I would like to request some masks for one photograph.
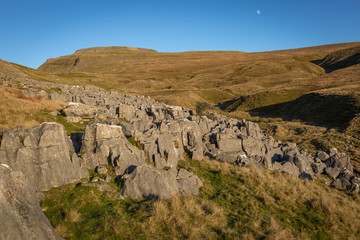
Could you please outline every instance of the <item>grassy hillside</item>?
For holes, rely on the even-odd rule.
[[[358,239],[360,235],[360,223],[358,217],[360,213],[360,200],[358,196],[332,189],[322,183],[299,180],[284,174],[269,171],[261,172],[257,169],[241,168],[211,160],[199,161],[189,159],[180,163],[180,166],[193,171],[204,180],[204,186],[201,190],[201,195],[196,197],[183,197],[177,196],[167,200],[117,200],[111,195],[103,193],[94,188],[84,187],[73,184],[53,189],[45,193],[46,199],[41,205],[46,215],[59,234],[67,239]]]
[[[320,66],[321,66],[329,71],[333,71],[341,68],[345,68],[350,66],[355,65],[360,63],[360,46],[356,46],[358,47],[349,48],[337,51],[334,52],[328,55],[320,62]]]
[[[0,123],[0,134],[3,129],[10,129],[15,128],[20,126],[31,127],[41,123],[41,120],[37,119],[39,112],[49,112],[61,109],[64,104],[59,102],[53,101],[39,97],[26,96],[17,89],[13,88],[7,87],[0,85],[0,110],[1,114]]]
[[[127,93],[147,95],[159,100],[172,104],[194,108],[197,101],[206,101],[214,104],[236,98],[243,95],[256,94],[266,91],[276,91],[286,89],[294,89],[303,92],[318,89],[318,86],[308,86],[308,80],[321,75],[325,74],[325,70],[313,62],[321,59],[331,52],[360,45],[360,43],[339,44],[289,50],[255,53],[214,51],[171,53],[162,53],[153,51],[133,50],[121,47],[99,48],[80,50],[71,55],[50,59],[38,69],[65,78],[70,81],[99,86],[108,89],[113,89]]]

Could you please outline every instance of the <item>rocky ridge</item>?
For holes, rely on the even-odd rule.
[[[84,86],[72,86],[46,82],[29,80],[16,83],[25,88],[24,94],[39,95],[55,100],[67,102],[74,102],[64,109],[64,115],[77,118],[80,122],[84,115],[67,110],[73,108],[92,108],[91,118],[95,120],[106,117],[108,121],[87,126],[81,142],[81,160],[83,165],[93,169],[98,165],[109,163],[120,168],[119,173],[120,178],[124,172],[131,175],[133,170],[147,162],[147,165],[159,170],[176,167],[179,160],[183,160],[185,152],[193,159],[202,160],[205,156],[212,159],[229,162],[241,166],[247,166],[252,165],[260,169],[266,168],[283,172],[299,178],[312,180],[316,177],[327,181],[331,180],[331,185],[338,188],[359,191],[359,179],[354,175],[349,158],[345,153],[338,153],[336,149],[330,149],[326,152],[318,152],[314,157],[305,150],[299,150],[294,143],[282,143],[261,132],[259,126],[252,122],[226,118],[215,114],[214,120],[204,116],[198,116],[195,111],[180,107],[167,105],[146,97],[121,94],[114,92],[108,92],[101,89]],[[127,142],[124,136],[131,137],[141,143],[142,150],[136,149]],[[130,179],[136,182],[136,178],[123,178],[125,182]],[[96,132],[98,128],[106,132],[100,134]],[[324,179],[323,175],[329,177]],[[102,134],[108,135],[106,138]],[[127,164],[128,159],[132,159]]]

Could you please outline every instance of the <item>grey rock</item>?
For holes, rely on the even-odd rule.
[[[249,136],[247,137],[242,137],[243,150],[247,155],[251,156],[253,155],[264,156],[266,152],[266,148],[264,144],[261,140]]]
[[[325,169],[325,173],[330,177],[335,180],[340,173],[342,169],[340,168],[336,168],[326,167]]]
[[[194,148],[189,151],[191,159],[200,160],[202,160],[204,156],[203,154],[203,150],[202,149]]]
[[[127,122],[123,121],[121,121],[120,123],[119,121],[119,126],[121,126],[124,134],[126,136],[134,136],[135,130],[134,126],[131,124]]]
[[[95,183],[98,182],[105,182],[105,180],[101,178],[97,177],[93,177],[95,178],[92,178],[91,182]]]
[[[157,146],[159,152],[161,157],[166,160],[167,167],[168,166],[177,166],[178,160],[182,159],[183,157],[184,152],[183,148],[179,146],[179,141],[177,137],[169,133],[161,133],[157,138],[156,142]]]
[[[235,163],[239,166],[244,167],[248,167],[253,166],[260,170],[264,170],[264,168],[260,165],[256,159],[252,158],[239,156]]]
[[[176,177],[179,189],[179,190],[182,194],[186,196],[193,195],[197,195],[201,192],[199,192],[199,188],[203,186],[203,184],[199,177],[195,175],[195,174],[184,169],[180,169]]]
[[[238,152],[243,150],[242,145],[242,140],[237,138],[236,136],[228,134],[223,132],[224,133],[218,133],[217,136],[217,140],[216,138],[217,145],[220,151],[227,152]]]
[[[313,160],[304,154],[296,153],[293,159],[294,164],[298,167],[300,172],[305,172],[309,174],[313,175],[313,172],[311,164],[312,161]]]
[[[0,206],[0,239],[22,240],[25,239],[33,240],[37,239],[56,240],[61,240],[62,238],[56,234],[54,230],[42,211],[38,201],[38,197],[36,194],[32,184],[28,181],[23,173],[19,171],[14,171],[5,164],[0,164]]]
[[[81,132],[75,132],[70,135],[70,138],[73,144],[74,149],[76,153],[79,153],[81,148],[82,143],[83,133]]]
[[[43,123],[35,127],[28,129],[22,128],[11,130],[4,130],[1,148],[7,155],[0,159],[1,163],[7,164],[15,170],[22,171],[27,177],[30,183],[34,185],[37,191],[41,191],[48,190],[52,187],[59,186],[73,182],[89,176],[88,170],[82,166],[76,155],[70,139],[68,138],[62,125],[55,123]]]
[[[352,185],[350,181],[348,179],[344,178],[338,178],[334,180],[330,185],[332,187],[343,190],[350,190]]]
[[[106,177],[105,175],[104,181],[107,182],[107,183],[112,181],[112,177],[108,175]]]
[[[125,175],[122,177],[123,183],[123,187],[122,192],[125,197],[137,198],[158,199],[170,198],[171,196],[175,195],[180,191],[177,185],[175,168],[170,169],[169,171],[157,169],[146,165],[142,165],[137,167],[130,175]]]
[[[122,192],[125,197],[154,199],[165,199],[180,193],[186,195],[194,195],[199,194],[199,189],[202,185],[201,180],[194,174],[180,168],[179,173],[175,168],[171,168],[168,170],[162,170],[146,165],[142,165],[137,167],[130,175],[123,175],[122,179],[123,183],[123,187]]]
[[[108,171],[106,167],[104,166],[96,166],[95,171],[96,172],[100,174],[107,174]]]
[[[331,155],[331,157],[325,161],[326,166],[325,171],[327,175],[334,179],[336,179],[340,173],[342,171],[345,169],[350,170],[348,171],[353,172],[352,165],[351,167],[350,159],[346,154],[342,153],[338,153]]]
[[[319,153],[318,151],[316,157],[320,159],[320,160],[324,162],[325,161],[329,158],[329,155],[323,151],[319,151]]]
[[[338,152],[337,148],[329,148],[328,150],[327,148],[327,153],[329,156],[329,157],[333,156],[338,153]]]
[[[314,174],[319,174],[323,173],[326,167],[326,166],[319,158],[319,161],[312,163],[311,164],[312,172],[313,170]]]
[[[299,170],[299,169],[293,162],[287,161],[285,162],[281,162],[283,163],[278,162],[274,162],[273,169],[276,170],[286,173],[294,177],[298,177],[300,173]]]
[[[82,120],[86,120],[95,119],[101,121],[103,121],[109,118],[110,118],[114,117],[112,115],[107,109],[99,107],[95,107],[90,105],[86,105],[81,103],[75,103],[71,102],[63,109],[63,113],[65,114],[67,122],[79,122]]]
[[[120,167],[118,171],[123,173],[127,170],[130,170],[141,164],[145,164],[145,157],[144,152],[140,150],[129,142],[123,134],[121,126],[103,124],[99,123],[95,123],[86,126],[85,128],[81,150],[82,156],[85,166],[91,169],[95,169],[95,166],[107,164]]]

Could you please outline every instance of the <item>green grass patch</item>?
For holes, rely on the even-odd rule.
[[[127,139],[129,142],[140,150],[142,150],[142,146],[140,142],[135,139],[135,138],[131,136],[127,136]]]
[[[63,125],[65,128],[67,135],[71,135],[71,133],[78,132],[83,132],[85,127],[88,123],[89,122],[85,121],[82,123],[71,123],[67,122],[64,116],[60,115],[54,116],[49,113],[50,112],[44,111],[38,111],[32,118],[39,122],[56,122]]]
[[[178,168],[183,168],[193,171],[203,180],[204,185],[201,190],[201,195],[196,197],[175,197],[169,200],[116,200],[112,195],[102,193],[95,188],[78,186],[76,183],[52,189],[45,193],[46,199],[41,204],[45,214],[61,236],[67,239],[201,239],[273,239],[277,237],[281,239],[329,239],[350,238],[355,239],[360,237],[360,226],[358,218],[360,211],[360,202],[359,197],[348,195],[342,192],[331,189],[320,182],[311,182],[294,179],[289,176],[276,172],[267,171],[261,172],[255,169],[241,168],[231,165],[208,160],[199,161],[187,159],[179,162]],[[90,172],[90,176],[98,176],[94,173]]]

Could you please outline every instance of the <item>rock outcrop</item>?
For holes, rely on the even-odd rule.
[[[131,174],[127,174],[122,177],[123,183],[123,194],[125,197],[140,198],[156,199],[169,198],[179,193],[185,195],[199,195],[199,189],[202,185],[201,181],[195,174],[182,169],[178,170],[175,168],[171,168],[168,170],[162,170],[146,165],[138,166]]]
[[[339,181],[345,182],[344,177],[343,170],[348,170],[354,177],[345,177],[351,184],[346,184],[356,191],[357,178],[354,174],[348,157],[343,153],[339,153],[334,149],[330,149],[327,153],[320,152],[313,156],[305,151],[298,149],[294,143],[282,143],[262,133],[257,124],[247,121],[241,121],[226,118],[216,114],[212,114],[212,119],[202,116],[198,116],[195,111],[179,107],[166,105],[144,96],[125,95],[114,92],[109,92],[96,88],[81,86],[71,86],[54,83],[42,82],[27,79],[16,83],[27,89],[23,93],[42,96],[61,101],[81,103],[98,107],[108,112],[103,115],[112,120],[112,124],[118,125],[123,128],[122,132],[140,142],[144,153],[148,162],[160,171],[165,167],[176,167],[178,161],[184,158],[182,154],[186,153],[193,159],[201,160],[205,156],[216,160],[229,162],[241,166],[254,166],[260,169],[266,168],[283,172],[299,178],[311,180],[324,174],[328,175],[334,182],[333,187],[340,186]],[[122,150],[128,155],[128,151],[118,147],[101,147],[109,144],[114,140],[106,139],[93,141],[89,134],[85,137],[82,149],[87,149],[83,156],[85,165],[92,168],[99,164],[108,162],[113,165]],[[72,116],[78,120],[85,118],[80,114]],[[113,116],[125,121],[116,123]],[[48,90],[39,92],[36,88],[40,88]],[[140,166],[143,160],[133,166]]]
[[[10,130],[4,130],[1,143],[0,156],[0,163],[9,165],[13,169],[24,173],[31,185],[33,185],[36,191],[43,191],[48,190],[52,187],[59,186],[73,182],[89,176],[88,170],[82,166],[76,154],[71,141],[66,134],[63,126],[56,123],[43,123],[40,125],[29,129],[21,128]]]
[[[21,171],[13,171],[7,164],[0,164],[0,225],[0,239],[22,240],[26,239],[31,240],[36,240],[40,239],[45,240],[59,240],[63,239],[56,234],[48,220],[43,213],[39,204],[37,194],[36,196],[34,185],[25,176]]]
[[[119,174],[123,174],[125,171],[130,172],[137,166],[145,164],[145,153],[134,146],[128,141],[123,133],[121,126],[97,123],[86,125],[83,137],[81,149],[80,151],[82,155],[81,157],[85,166],[93,170],[99,165],[109,164],[110,165],[119,167]]]
[[[90,121],[91,120],[99,121],[103,121],[109,119],[113,119],[115,118],[114,114],[111,114],[107,109],[90,105],[86,105],[81,103],[77,103],[69,102],[69,104],[63,109],[63,113],[65,116],[67,121],[70,122]]]

